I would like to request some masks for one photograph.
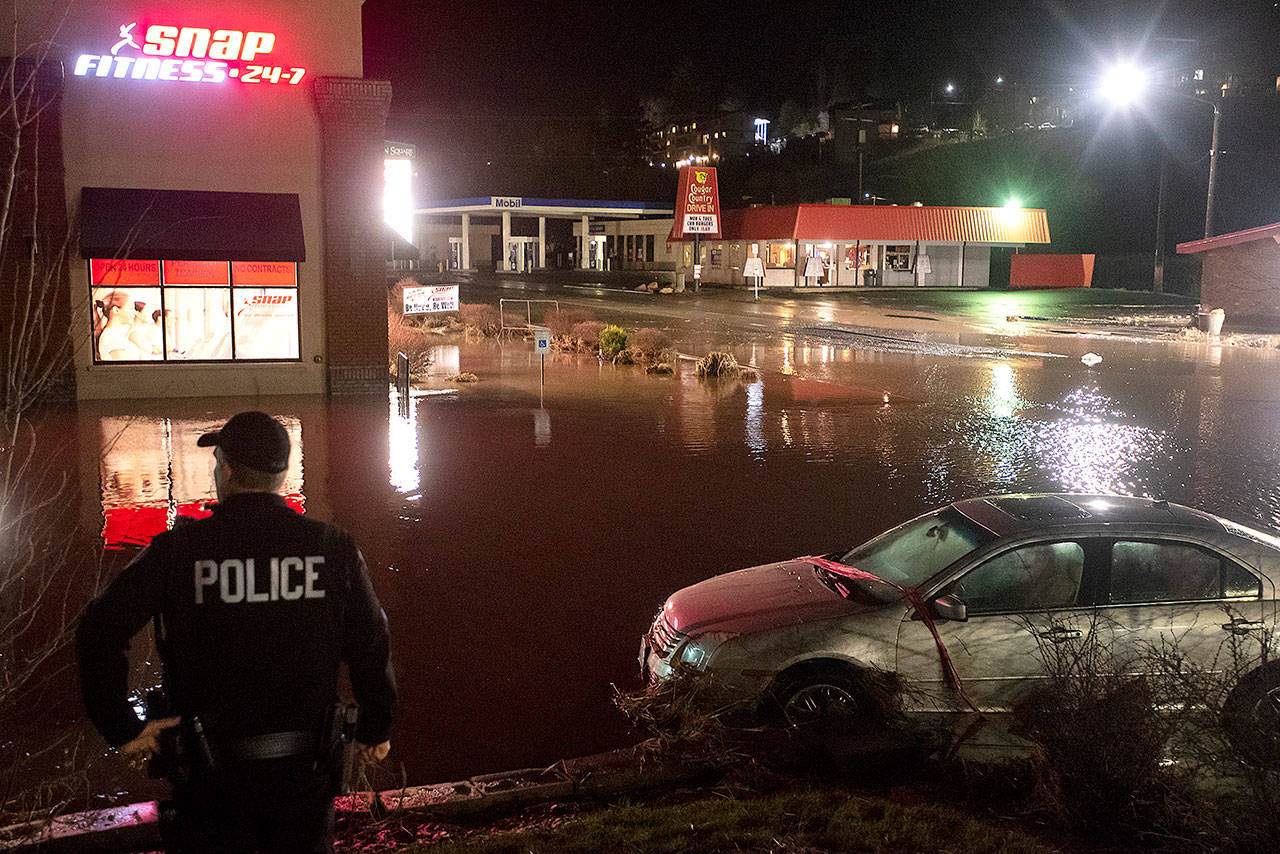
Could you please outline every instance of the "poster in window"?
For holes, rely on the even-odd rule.
[[[230,292],[225,288],[199,288],[191,287],[166,290],[166,312],[164,318],[167,347],[166,358],[172,360],[228,360],[232,358],[230,306]]]
[[[158,360],[162,358],[163,348],[159,321],[161,301],[159,287],[98,287],[92,289],[93,338],[95,359],[100,362],[126,362]]]
[[[234,288],[235,317],[235,354],[237,359],[297,359],[299,354],[297,290],[292,288]]]

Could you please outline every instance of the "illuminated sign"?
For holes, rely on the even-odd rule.
[[[414,159],[416,155],[416,147],[412,144],[387,141],[384,144],[384,157],[391,159]]]
[[[677,207],[669,240],[683,240],[692,235],[702,235],[714,238],[720,237],[720,210],[716,170],[709,167],[686,167],[681,169]]]
[[[245,84],[299,84],[307,72],[305,68],[263,64],[263,58],[273,52],[277,39],[276,33],[227,29],[214,29],[154,24],[141,29],[136,22],[121,26],[109,52],[103,54],[83,53],[75,61],[73,75],[81,77],[203,83],[223,83],[230,80]]]
[[[92,284],[108,286],[123,285],[160,285],[160,262],[156,260],[122,259],[92,259],[90,263]]]
[[[522,207],[522,197],[491,197],[492,206],[496,208],[504,208],[513,209]]]
[[[238,286],[296,286],[296,262],[244,262],[236,261],[231,263],[234,282]]]

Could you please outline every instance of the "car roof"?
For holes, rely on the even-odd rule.
[[[952,506],[961,513],[999,536],[1013,536],[1036,530],[1081,528],[1113,523],[1193,528],[1217,531],[1225,530],[1221,520],[1210,514],[1167,501],[1118,495],[1071,493],[1036,493],[986,496],[954,502]]]

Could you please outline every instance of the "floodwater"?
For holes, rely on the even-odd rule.
[[[761,370],[757,382],[699,380],[687,361],[672,378],[565,354],[545,358],[545,386],[531,342],[444,343],[434,351],[433,379],[409,401],[284,398],[251,401],[284,417],[297,445],[286,490],[305,512],[336,521],[357,535],[390,620],[402,700],[391,753],[413,784],[523,767],[624,745],[636,738],[611,703],[611,686],[636,687],[638,640],[668,593],[710,575],[764,562],[848,547],[920,512],[959,498],[1008,491],[1102,491],[1161,497],[1280,529],[1280,361],[1275,353],[1198,344],[943,331],[906,334],[847,323],[818,309],[775,314],[766,333],[751,312],[690,325],[638,308],[624,322],[665,326],[686,354],[721,346]],[[220,423],[246,401],[163,401],[146,404],[83,404],[74,417],[85,527],[113,545],[109,558],[117,566],[151,533],[212,498],[207,451],[193,446],[197,434]],[[128,797],[155,793],[115,759],[92,785]],[[140,685],[157,679],[143,648],[134,678]],[[471,370],[481,382],[452,387],[442,377]],[[1090,349],[1104,357],[1095,368],[1079,360]],[[75,708],[74,686],[68,685],[62,709]]]

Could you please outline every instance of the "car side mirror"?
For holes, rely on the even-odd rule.
[[[949,594],[938,597],[933,601],[932,606],[935,616],[940,619],[962,622],[967,620],[967,609],[965,603],[955,596]]]

